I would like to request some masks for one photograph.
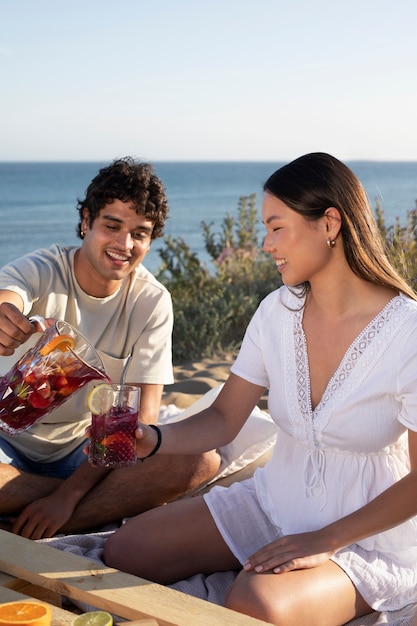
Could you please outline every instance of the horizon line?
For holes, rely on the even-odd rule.
[[[140,157],[133,157],[137,162],[158,163],[198,163],[202,164],[211,163],[280,163],[289,163],[292,159],[147,159]],[[35,163],[44,164],[59,163],[63,164],[80,163],[90,164],[104,163],[109,163],[122,157],[115,157],[110,159],[12,159],[8,160],[0,158],[0,164],[31,164]],[[417,163],[417,155],[415,159],[388,159],[358,158],[338,159],[345,162],[366,163]]]

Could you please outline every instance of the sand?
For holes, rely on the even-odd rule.
[[[174,384],[165,386],[162,401],[162,405],[174,404],[180,408],[186,408],[205,393],[227,379],[230,367],[234,360],[234,355],[227,354],[217,358],[205,359],[174,365]]]
[[[162,404],[166,405],[173,404],[180,408],[186,408],[208,391],[226,380],[229,374],[229,370],[235,359],[236,354],[228,353],[217,357],[179,364],[174,366],[174,384],[165,386],[162,400]],[[257,405],[265,411],[267,407],[265,395]]]

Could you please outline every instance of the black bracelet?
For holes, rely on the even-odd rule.
[[[156,431],[157,435],[157,442],[153,450],[146,456],[139,459],[142,462],[146,459],[155,455],[158,451],[162,442],[162,434],[160,429],[157,425],[150,424],[149,426]]]

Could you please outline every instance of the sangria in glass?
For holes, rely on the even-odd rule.
[[[93,466],[100,466],[114,468],[135,464],[137,459],[136,450],[136,439],[135,432],[137,427],[140,393],[140,389],[134,385],[124,384],[104,384],[97,385],[89,394],[88,405],[92,413],[92,418],[90,430],[89,461]]]

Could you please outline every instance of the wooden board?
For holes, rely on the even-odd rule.
[[[0,571],[13,577],[44,588],[62,596],[85,603],[95,608],[108,611],[114,615],[133,621],[147,618],[156,620],[158,626],[221,626],[252,626],[266,624],[261,621],[196,598],[180,592],[129,574],[124,573],[79,556],[0,530]],[[6,579],[6,584],[10,587],[10,579]]]
[[[73,613],[51,604],[52,608],[52,615],[51,626],[70,626],[73,620],[76,615]],[[0,586],[0,604],[16,601],[22,601],[35,598],[35,596],[23,594],[6,587]]]

